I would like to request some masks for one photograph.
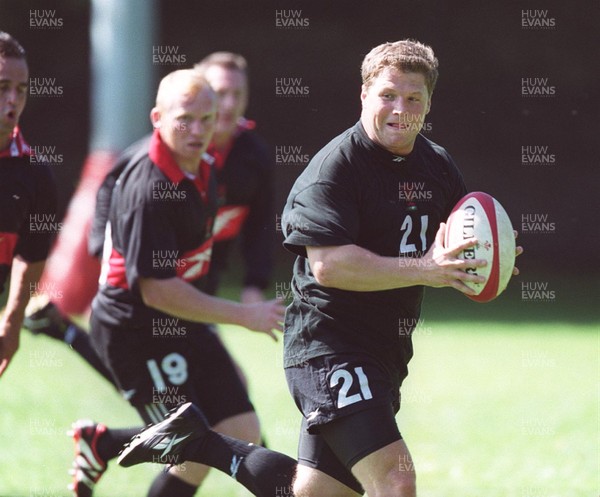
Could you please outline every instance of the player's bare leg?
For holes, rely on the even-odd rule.
[[[260,443],[260,427],[258,418],[255,412],[247,412],[223,420],[212,427],[212,430],[229,436],[234,438],[256,444]],[[194,486],[199,486],[207,475],[210,467],[202,464],[187,461],[184,465],[174,466],[168,472],[187,483]]]
[[[363,486],[369,497],[416,497],[416,478],[413,461],[404,440],[398,440],[370,454],[355,464],[352,469],[353,473]]]
[[[296,475],[294,482],[293,489],[295,497],[316,497],[320,496],[337,497],[359,497],[360,495],[342,483],[328,475],[314,468],[298,464]]]

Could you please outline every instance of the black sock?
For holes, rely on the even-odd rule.
[[[110,372],[104,365],[95,351],[91,343],[89,334],[73,324],[70,324],[65,331],[64,340],[71,347],[98,372],[117,388]]]
[[[210,431],[205,437],[200,440],[191,443],[184,449],[183,459],[211,466],[231,476],[251,492],[258,497],[270,497],[282,495],[292,495],[292,483],[296,470],[297,462],[289,456],[252,444]]]
[[[124,445],[130,441],[133,437],[140,433],[143,427],[135,427],[137,428],[113,429],[108,429],[99,437],[97,447],[98,455],[106,462],[118,456]]]
[[[193,497],[198,487],[189,484],[165,471],[157,476],[149,490],[147,497]]]

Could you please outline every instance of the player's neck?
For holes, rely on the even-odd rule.
[[[0,136],[0,152],[2,152],[7,149],[8,149],[11,143],[12,133],[11,133],[4,135]]]
[[[186,176],[196,176],[198,175],[199,167],[199,161],[195,163],[182,163],[178,162],[178,166],[183,172]]]
[[[214,133],[212,141],[213,145],[217,150],[221,151],[227,148],[233,137],[233,133],[227,132],[225,133]]]

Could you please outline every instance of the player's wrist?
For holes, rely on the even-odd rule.
[[[398,260],[398,274],[401,284],[399,287],[415,286],[422,285],[429,286],[431,280],[430,271],[430,265],[426,257],[417,258],[399,257]]]

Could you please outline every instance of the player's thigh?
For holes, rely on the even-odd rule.
[[[352,471],[364,487],[369,497],[386,497],[392,495],[399,497],[416,497],[416,477],[413,462],[404,440],[398,440],[368,455],[359,461],[353,466]]]
[[[338,496],[354,496],[361,495],[365,492],[357,479],[332,450],[320,433],[310,433],[307,429],[307,422],[303,417],[300,432],[298,450],[298,468],[294,486],[295,495],[308,496],[333,495]],[[327,493],[321,490],[327,488]]]
[[[212,426],[213,431],[241,440],[256,444],[260,443],[261,434],[258,417],[254,411],[238,414],[225,419]]]
[[[357,497],[361,495],[331,476],[315,468],[299,464],[297,468],[296,476],[294,481],[293,490],[295,497],[319,497],[323,496],[334,497]]]

